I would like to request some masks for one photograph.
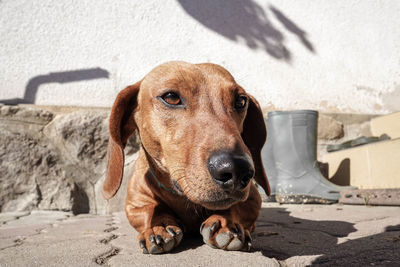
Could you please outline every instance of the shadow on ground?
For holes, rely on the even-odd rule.
[[[176,257],[186,257],[195,251],[200,258],[207,254],[216,257],[224,255],[236,256],[238,260],[247,259],[250,264],[260,256],[265,256],[265,263],[272,263],[268,260],[275,258],[283,266],[323,265],[328,266],[365,266],[369,265],[380,266],[399,266],[400,258],[400,224],[385,227],[383,233],[366,236],[365,229],[356,234],[360,223],[364,225],[370,223],[371,232],[376,230],[377,224],[382,222],[376,221],[377,217],[362,217],[356,224],[339,220],[312,220],[297,218],[290,215],[286,208],[277,207],[261,208],[260,215],[257,221],[257,227],[252,236],[253,251],[248,254],[244,252],[240,253],[209,249],[203,243],[200,235],[185,236],[181,245],[171,252]],[[311,212],[318,212],[311,207],[303,206]],[[338,205],[337,210],[339,215],[341,209]],[[313,215],[307,211],[303,214]],[[304,209],[300,205],[297,210]],[[349,213],[346,213],[347,219],[349,219]]]
[[[204,245],[204,243],[201,235],[199,234],[201,233],[195,234],[190,234],[186,233],[181,243],[175,248],[171,251],[168,253],[173,254],[181,253],[182,251],[193,250],[199,247]]]
[[[289,212],[282,208],[263,208],[257,222],[257,228],[253,235],[253,246],[256,251],[261,251],[263,255],[272,258],[283,261],[295,256],[319,255],[312,264],[321,265],[346,266],[381,265],[390,266],[400,262],[400,225],[387,227],[385,232],[378,234],[351,240],[338,244],[338,238],[347,236],[351,233],[356,231],[353,223],[341,221],[339,217],[337,221],[318,221],[301,219],[290,216]]]

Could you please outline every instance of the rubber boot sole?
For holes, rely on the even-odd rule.
[[[297,195],[284,195],[280,194],[280,195],[276,194],[275,196],[276,202],[277,202],[281,204],[332,204],[338,202],[338,200],[328,199],[314,196],[310,195],[299,194]]]

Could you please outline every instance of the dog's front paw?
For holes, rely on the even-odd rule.
[[[179,245],[183,237],[183,231],[179,227],[175,226],[169,226],[165,227],[161,226],[155,226],[145,230],[138,235],[138,240],[140,248],[144,254],[159,254],[167,252],[171,250],[175,247]]]
[[[200,232],[203,237],[203,241],[208,245],[214,248],[218,248],[226,250],[244,250],[249,251],[251,247],[251,238],[249,230],[245,229],[241,224],[235,223],[228,220],[224,217],[219,215],[212,215],[202,224],[200,228]]]

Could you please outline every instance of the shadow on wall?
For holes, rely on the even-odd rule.
[[[335,173],[330,178],[329,175],[329,167],[330,169],[329,163],[322,162],[318,162],[319,168],[322,175],[333,183],[337,185],[344,186],[349,186],[350,184],[350,174],[351,174],[350,170],[351,166],[349,158],[344,158],[340,163]]]
[[[59,72],[55,72],[44,75],[35,76],[29,80],[26,86],[24,96],[23,98],[16,98],[12,99],[0,100],[0,103],[11,105],[22,104],[34,104],[36,99],[36,95],[38,91],[40,85],[48,83],[60,83],[60,84],[80,81],[97,79],[104,78],[109,79],[109,73],[107,70],[100,68],[92,68],[90,69],[84,69],[71,71]]]
[[[220,1],[210,0],[195,1],[187,0],[177,0],[186,12],[205,26],[218,33],[234,41],[244,40],[250,49],[261,49],[266,51],[271,56],[282,61],[290,62],[292,57],[291,53],[285,45],[285,35],[274,26],[268,17],[263,7],[251,0],[224,0]],[[298,26],[281,11],[275,7],[270,5],[269,9],[284,28],[296,36],[308,51],[315,54],[315,49],[313,45],[307,37],[307,33]]]

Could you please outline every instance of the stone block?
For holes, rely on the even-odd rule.
[[[101,192],[100,180],[104,178],[106,164],[105,159],[108,142],[108,110],[78,109],[62,113],[55,113],[35,107],[0,105],[0,212],[27,211],[38,209],[71,211],[75,213],[102,213],[109,211],[121,210],[121,204],[110,205],[113,208],[106,208],[103,198],[98,196]],[[132,165],[130,158],[135,157],[139,147],[139,139],[135,135],[130,139],[126,149],[127,163]],[[127,189],[121,188],[122,193]],[[132,175],[127,173],[126,177]],[[128,167],[128,171],[133,169]]]
[[[400,138],[400,112],[396,112],[388,115],[382,116],[377,117],[371,120],[371,130],[373,134],[373,135],[378,136],[385,134],[389,135],[392,139],[399,138]]]
[[[325,154],[322,161],[329,164],[329,177],[333,177],[338,180],[347,181],[352,185],[356,186],[360,189],[375,189],[396,188],[400,188],[400,171],[399,173],[400,159],[399,155],[400,147],[400,139],[396,139],[392,140],[382,141],[360,146]]]
[[[330,140],[339,139],[343,137],[344,136],[343,125],[341,122],[331,117],[326,115],[320,114],[318,120],[318,138],[321,139]]]

